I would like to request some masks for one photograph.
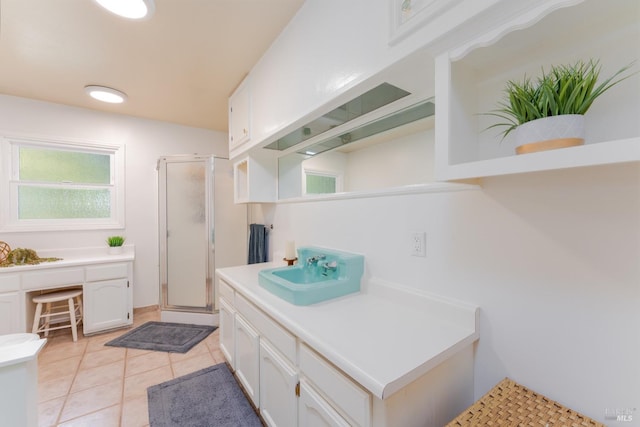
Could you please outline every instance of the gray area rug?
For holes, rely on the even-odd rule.
[[[168,352],[185,353],[218,328],[214,326],[161,322],[148,322],[105,344],[106,346],[123,347],[137,349],[151,350]]]
[[[245,396],[225,363],[221,363],[190,374],[147,388],[148,399],[149,419],[151,427],[207,427],[261,427],[262,423]]]

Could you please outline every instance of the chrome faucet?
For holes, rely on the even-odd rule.
[[[322,265],[322,275],[327,276],[329,271],[336,271],[337,269],[337,261],[333,260],[334,261],[327,262]]]
[[[307,258],[306,263],[307,266],[316,265],[320,259],[321,260],[322,260],[326,258],[326,256],[322,254],[318,254],[320,255],[317,255],[310,257]]]

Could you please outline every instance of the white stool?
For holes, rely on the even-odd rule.
[[[81,297],[82,293],[81,289],[70,290],[48,293],[33,297],[32,301],[37,304],[34,319],[32,333],[44,332],[46,338],[48,335],[49,331],[67,328],[71,328],[72,332],[73,341],[77,342],[77,326],[83,318]],[[53,325],[59,324],[61,320],[61,315],[69,314],[69,325],[51,327],[53,316]],[[66,316],[62,321],[67,322]],[[45,309],[43,313],[43,304],[45,304]],[[76,301],[74,305],[74,297]]]

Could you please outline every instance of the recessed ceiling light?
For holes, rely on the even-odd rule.
[[[151,16],[155,10],[154,0],[94,0],[101,6],[111,12],[122,17],[133,19],[138,19],[147,18]]]
[[[127,95],[124,93],[115,89],[107,87],[94,85],[85,86],[85,92],[95,99],[103,102],[112,103],[123,103],[127,99]]]

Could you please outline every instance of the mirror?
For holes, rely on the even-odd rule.
[[[279,200],[349,192],[376,190],[433,181],[433,150],[434,136],[433,132],[435,107],[432,97],[357,127],[318,140],[278,159],[279,179]]]
[[[375,87],[321,116],[305,124],[279,139],[268,145],[264,148],[282,151],[315,137],[329,130],[342,125],[411,94],[410,93],[391,84],[384,82]]]
[[[434,66],[433,56],[427,51],[416,51],[411,55],[357,85],[345,90],[324,106],[274,136],[263,148],[278,156],[278,199],[282,201],[336,197],[346,194],[352,197],[354,192],[370,193],[394,188],[401,191],[408,186],[434,182],[434,119],[435,107],[433,95],[435,91]]]

